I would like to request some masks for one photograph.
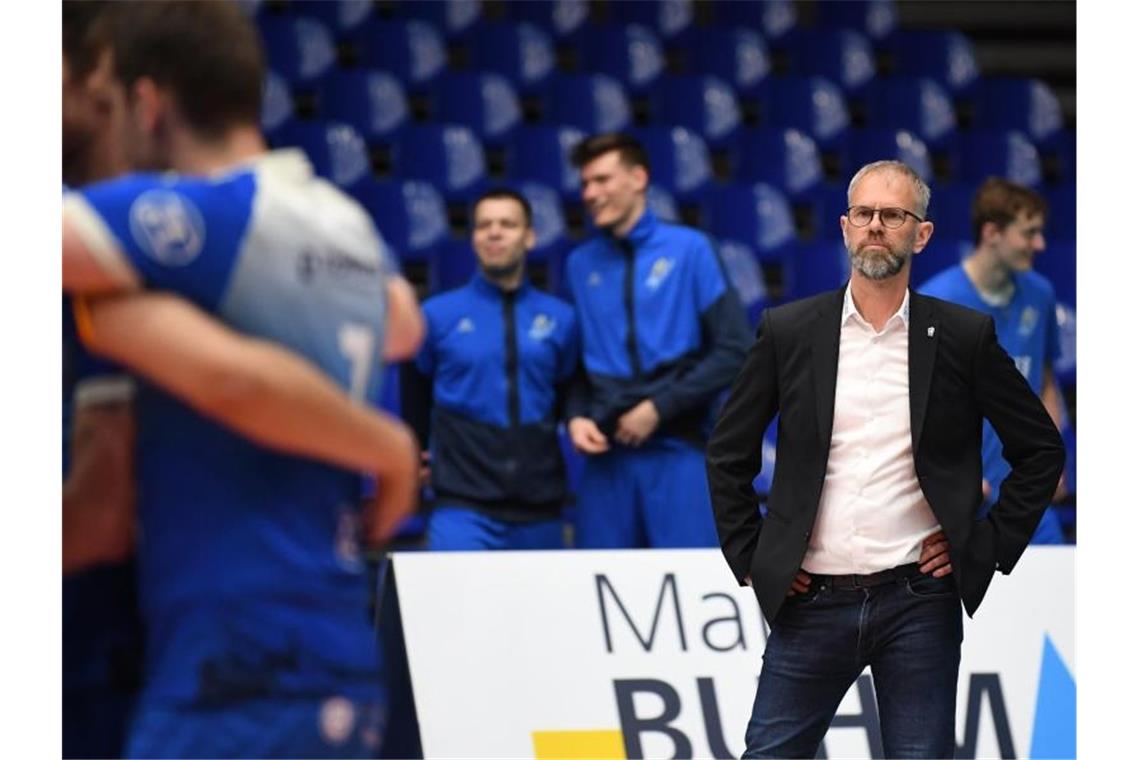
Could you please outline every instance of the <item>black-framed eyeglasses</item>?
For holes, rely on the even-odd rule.
[[[912,217],[921,223],[925,220],[913,213],[903,208],[891,207],[876,209],[864,206],[851,206],[846,211],[847,218],[855,227],[864,227],[871,223],[876,213],[877,213],[883,226],[889,229],[897,229],[904,224],[908,216]]]

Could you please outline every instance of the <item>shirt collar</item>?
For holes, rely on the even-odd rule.
[[[624,239],[629,241],[636,248],[644,244],[652,235],[656,229],[659,223],[657,216],[646,206],[641,216],[629,232]],[[615,239],[615,242],[620,246],[620,240]]]
[[[845,292],[841,321],[841,325],[846,324],[852,317],[865,325],[869,325],[856,308],[853,299],[850,282],[848,282]],[[902,302],[896,313],[889,318],[883,327],[885,331],[895,319],[900,320],[905,329],[909,329],[910,288],[906,288]]]
[[[481,270],[477,268],[471,280],[472,286],[478,293],[497,299],[503,297],[505,291],[496,284],[487,278]],[[529,280],[525,273],[518,289],[513,291],[516,295],[516,299],[520,297],[529,290]]]

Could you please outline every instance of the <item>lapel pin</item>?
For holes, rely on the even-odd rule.
[[[927,336],[931,338],[933,338],[935,333],[935,327],[931,326],[927,328]]]

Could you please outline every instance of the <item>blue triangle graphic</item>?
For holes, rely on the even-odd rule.
[[[1076,758],[1076,684],[1073,676],[1059,655],[1050,637],[1046,634],[1044,642],[1032,739],[1029,758]]]

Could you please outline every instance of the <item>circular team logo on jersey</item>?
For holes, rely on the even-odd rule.
[[[195,205],[186,197],[170,190],[155,189],[143,193],[132,204],[129,215],[131,232],[136,242],[147,255],[165,266],[180,267],[191,263],[201,252],[205,239],[205,226],[201,214]]]

